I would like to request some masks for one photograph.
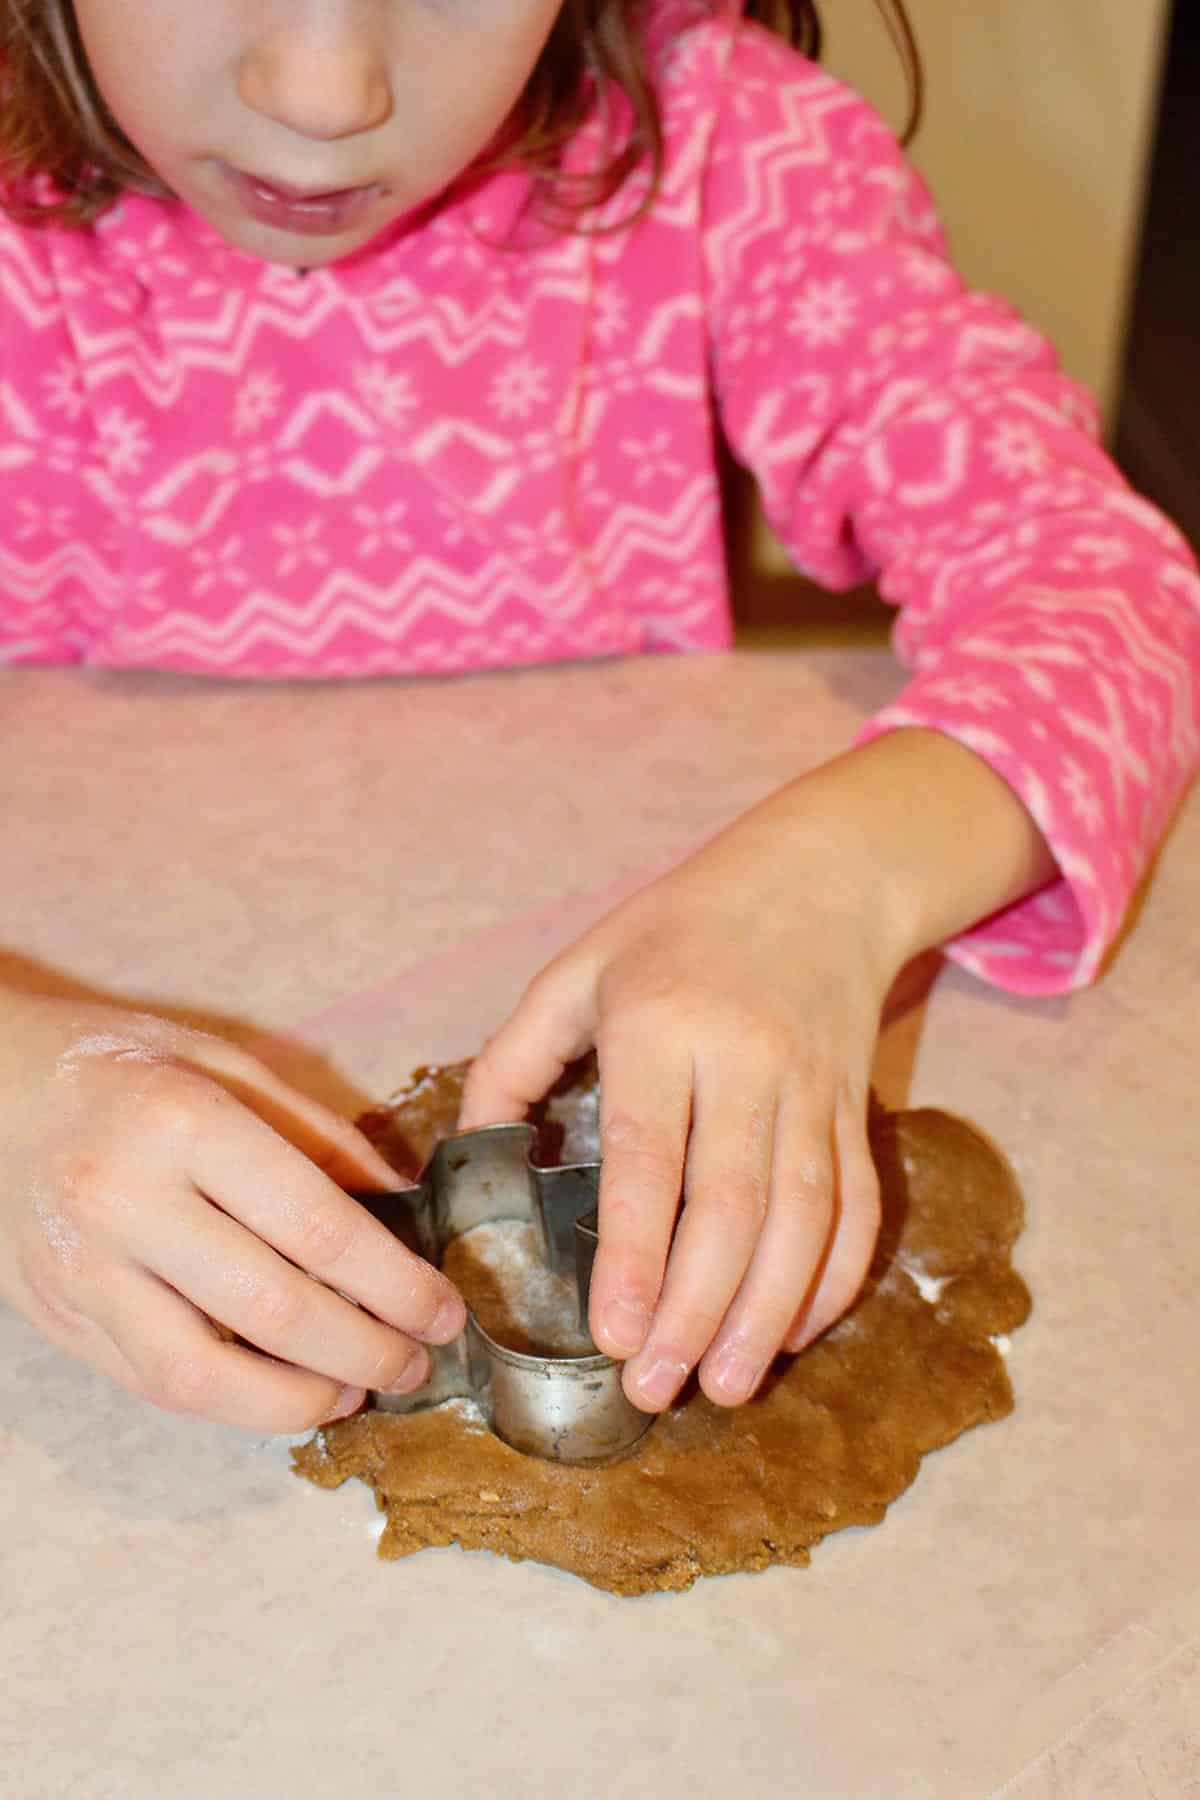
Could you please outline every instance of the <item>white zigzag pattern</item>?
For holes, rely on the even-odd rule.
[[[52,273],[35,259],[31,247],[20,234],[10,233],[0,240],[0,307],[13,309],[34,334],[50,333],[62,326],[62,299]]]
[[[118,612],[125,593],[109,568],[85,542],[71,542],[40,559],[22,559],[0,542],[0,580],[5,600],[32,608],[46,604],[66,583],[76,582],[89,599],[103,607]]]
[[[776,97],[785,119],[780,129],[747,146],[738,170],[745,183],[740,205],[719,223],[710,227],[705,250],[711,267],[721,269],[725,283],[734,284],[748,247],[759,237],[781,230],[790,215],[785,183],[796,169],[828,162],[832,151],[825,130],[826,116],[843,110],[851,103],[846,93],[832,84],[827,76],[790,82]]]
[[[584,608],[588,597],[577,567],[568,566],[554,584],[539,581],[535,587],[502,556],[494,556],[474,574],[465,577],[424,555],[414,560],[397,583],[383,589],[343,570],[329,576],[302,605],[270,593],[255,593],[222,620],[170,617],[128,634],[141,655],[185,656],[231,668],[254,647],[270,645],[298,655],[303,645],[323,647],[345,629],[353,628],[397,644],[430,612],[451,623],[481,626],[512,601],[534,605],[540,614],[566,618]],[[617,578],[637,553],[693,555],[716,526],[718,509],[710,480],[700,477],[687,488],[667,515],[644,508],[624,505],[610,518],[595,546],[607,578]]]
[[[225,295],[215,314],[162,321],[162,353],[132,325],[94,327],[82,315],[76,324],[79,346],[93,391],[127,378],[158,407],[167,408],[179,401],[190,374],[200,371],[235,376],[249,365],[260,335],[272,333],[297,344],[315,337],[329,318],[347,312],[344,296],[339,302],[332,293],[295,312],[271,300],[237,294]],[[350,309],[365,350],[378,356],[425,343],[448,368],[460,367],[489,346],[518,350],[527,342],[528,311],[505,295],[490,294],[482,306],[471,311],[449,296],[426,297],[412,318],[386,324],[361,300]],[[586,278],[578,275],[572,280],[539,282],[537,296],[579,306],[586,296]]]
[[[170,617],[128,634],[140,655],[183,656],[220,668],[234,667],[256,647],[280,648],[309,661],[345,630],[358,629],[376,642],[400,643],[427,614],[451,625],[482,626],[509,603],[534,604],[540,614],[560,602],[565,606],[578,595],[578,574],[570,569],[549,590],[541,583],[532,597],[527,578],[501,556],[494,556],[470,577],[457,576],[439,561],[423,556],[414,559],[395,586],[380,588],[345,570],[330,575],[302,604],[262,590],[246,598],[234,611],[219,619]]]
[[[685,565],[689,557],[697,553],[706,535],[714,531],[720,519],[719,504],[711,479],[705,474],[693,480],[680,494],[670,511],[624,503],[614,510],[597,536],[595,551],[609,581],[620,575],[639,552]]]

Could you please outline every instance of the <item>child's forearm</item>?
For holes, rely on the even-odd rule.
[[[981,759],[954,739],[933,730],[901,729],[852,750],[793,781],[739,820],[727,837],[731,854],[741,859],[756,828],[769,837],[780,882],[777,899],[802,886],[811,897],[815,885],[832,909],[868,915],[872,934],[888,964],[896,968],[921,951],[943,942],[1048,883],[1058,872],[1045,838],[1015,792]]]

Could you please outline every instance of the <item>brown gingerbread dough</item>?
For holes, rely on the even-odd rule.
[[[369,1411],[326,1428],[293,1455],[298,1473],[328,1489],[355,1475],[371,1485],[388,1520],[378,1549],[386,1559],[450,1543],[559,1566],[619,1595],[688,1587],[698,1576],[808,1562],[811,1545],[845,1526],[875,1524],[916,1476],[922,1456],[975,1425],[1007,1415],[1014,1402],[998,1339],[1022,1323],[1030,1310],[1029,1294],[1008,1260],[1024,1216],[1019,1188],[998,1153],[967,1123],[933,1109],[890,1114],[874,1110],[870,1136],[883,1190],[884,1227],[868,1283],[853,1311],[803,1356],[782,1360],[755,1401],[731,1412],[713,1406],[694,1387],[624,1461],[602,1469],[568,1467],[517,1454],[493,1436],[468,1402],[405,1416]],[[419,1072],[412,1088],[362,1122],[371,1137],[405,1177],[417,1173],[437,1136],[454,1129],[463,1067]],[[594,1154],[594,1072],[540,1110],[542,1160]]]

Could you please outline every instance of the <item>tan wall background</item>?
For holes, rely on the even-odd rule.
[[[935,192],[959,267],[974,284],[1002,293],[1055,339],[1069,369],[1099,396],[1111,424],[1116,399],[1170,0],[907,0],[929,80],[926,121],[911,155]],[[864,93],[898,129],[906,110],[902,72],[873,0],[823,0],[821,11],[827,30],[826,65]],[[779,558],[759,525],[754,563],[777,569]]]
[[[912,154],[939,200],[958,262],[972,281],[1005,293],[1057,340],[1073,373],[1091,385],[1110,410],[1115,396],[1169,0],[907,0],[928,70],[928,118]],[[864,92],[898,125],[904,109],[902,77],[872,0],[825,0],[829,66]]]

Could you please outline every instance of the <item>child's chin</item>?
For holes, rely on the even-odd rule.
[[[209,223],[233,248],[265,262],[303,272],[337,263],[360,250],[378,234],[381,228],[377,225],[371,229],[326,236],[302,236],[246,220],[231,221],[227,216],[217,216],[206,214]]]

